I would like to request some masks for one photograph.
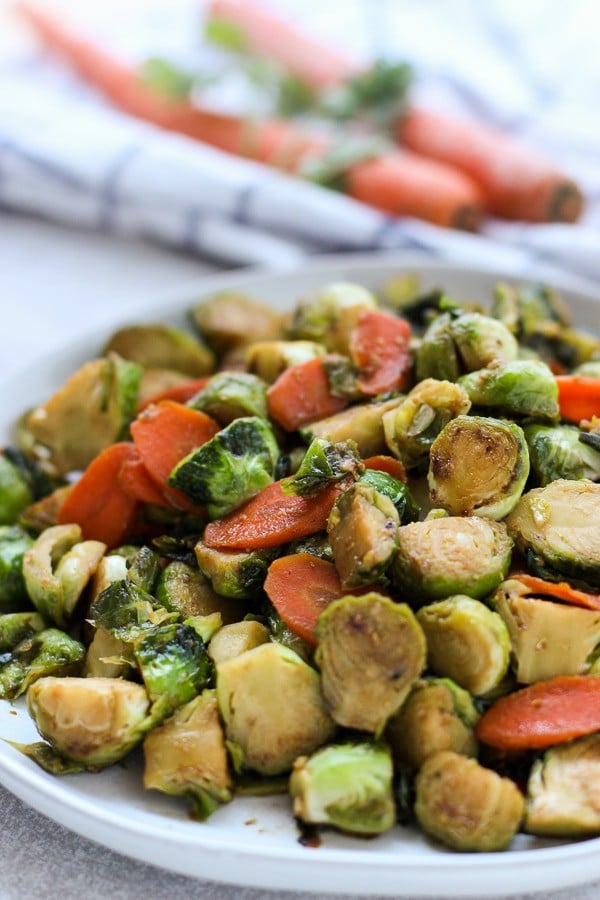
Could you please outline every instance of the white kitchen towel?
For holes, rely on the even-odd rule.
[[[527,272],[532,266],[566,270],[588,279],[600,279],[600,123],[593,89],[600,81],[600,58],[593,41],[593,0],[572,0],[567,11],[551,0],[532,0],[527,4],[509,0],[425,0],[409,3],[387,0],[331,0],[325,11],[309,0],[272,0],[272,5],[362,59],[383,56],[407,60],[414,66],[417,98],[450,110],[475,114],[514,133],[551,156],[581,182],[588,201],[584,218],[579,225],[530,225],[488,220],[481,235],[463,234],[409,219],[394,219],[333,192],[148,125],[120,113],[44,52],[0,69],[0,205],[84,227],[143,235],[230,264],[264,263],[285,265],[307,253],[397,248],[418,249],[449,260]],[[200,3],[189,0],[152,0],[141,13],[139,4],[116,21],[108,17],[98,32],[100,40],[135,59],[158,53],[182,58],[200,38]]]

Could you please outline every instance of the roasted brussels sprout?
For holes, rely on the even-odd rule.
[[[523,429],[528,444],[532,470],[539,484],[544,486],[555,480],[562,478],[572,480],[588,479],[594,481],[600,481],[600,452],[581,439],[583,433],[576,426],[560,425],[552,426],[528,425]]]
[[[33,494],[27,481],[14,463],[10,461],[4,452],[0,452],[0,525],[9,525],[15,522],[20,512],[33,502]]]
[[[458,595],[421,607],[416,615],[426,639],[428,668],[436,674],[450,678],[474,696],[484,696],[499,686],[508,670],[510,654],[510,640],[507,628],[499,614],[491,610],[480,601],[464,595]]]
[[[200,571],[210,582],[215,592],[225,597],[241,600],[250,599],[257,596],[263,585],[269,565],[277,554],[277,548],[253,551],[237,551],[221,550],[207,546],[204,542],[200,541],[195,545],[195,553]]]
[[[178,618],[177,614],[160,607],[158,600],[126,578],[111,583],[101,592],[91,605],[89,612],[89,620],[95,628],[102,627],[125,643],[133,642],[161,623]]]
[[[558,292],[552,287],[545,285],[525,286],[527,285],[515,286],[500,281],[495,288],[490,313],[505,324],[518,339],[527,343],[539,330],[541,325],[551,322],[564,328],[569,327],[571,320],[570,313]]]
[[[236,622],[243,618],[246,611],[245,605],[232,597],[226,597],[216,592],[209,579],[196,567],[179,560],[173,560],[164,567],[157,585],[155,595],[159,604],[169,611],[179,613],[184,619],[193,616],[205,616],[216,612],[220,614],[224,623]]]
[[[450,321],[450,331],[462,363],[462,371],[473,371],[484,368],[493,363],[503,363],[517,360],[519,348],[517,341],[508,328],[499,320],[477,312],[465,312]]]
[[[559,479],[541,488],[536,488],[524,494],[506,520],[506,525],[517,546],[527,557],[529,567],[536,566],[540,560],[542,565],[565,576],[584,580],[594,587],[600,587],[600,485],[586,480],[574,481]]]
[[[544,421],[558,421],[560,413],[558,403],[558,388],[552,372],[544,362],[533,360],[517,360],[512,362],[495,364],[460,377],[458,382],[467,393],[473,405],[492,409],[497,412],[513,417],[529,417]]]
[[[0,697],[11,699],[18,697],[27,691],[32,684],[44,676],[79,675],[85,656],[85,646],[59,629],[49,628],[35,632],[29,637],[25,637],[8,652],[0,655]]]
[[[488,852],[505,849],[511,842],[520,826],[524,812],[524,798],[514,782],[481,765],[474,759],[448,751],[442,751],[427,758],[416,777],[415,813],[419,823],[425,832],[453,849],[464,851]]]
[[[268,776],[288,771],[297,757],[312,752],[332,737],[335,727],[327,712],[320,692],[318,674],[293,651],[277,643],[265,643],[217,665],[217,693],[220,711],[225,724],[226,738],[232,753],[236,770],[253,769]]]
[[[276,339],[282,336],[283,326],[282,316],[270,307],[242,294],[233,292],[221,292],[195,305],[191,312],[191,320],[208,344],[221,354],[241,346],[250,344],[255,341]]]
[[[360,596],[349,595],[332,602],[320,616],[315,631],[318,643],[315,658],[321,673],[321,691],[334,721],[343,726],[371,732],[379,737],[388,720],[399,708],[424,668],[426,648],[422,630],[407,604],[397,603],[374,591]]]
[[[202,376],[214,371],[215,359],[213,352],[195,337],[180,329],[162,324],[128,326],[122,328],[111,337],[104,349],[104,356],[114,352],[124,359],[138,363],[147,369],[169,369],[182,372],[190,376]]]
[[[291,338],[315,341],[324,345],[327,350],[347,354],[350,333],[356,324],[361,313],[365,311],[376,309],[378,305],[376,297],[361,285],[349,282],[336,282],[319,289],[296,305],[289,329]]]
[[[512,542],[504,524],[474,516],[470,517],[445,516],[401,526],[398,531],[398,551],[389,571],[390,577],[402,596],[412,603],[442,599],[455,594],[466,594],[479,600],[497,588],[506,575],[511,560]]]
[[[209,415],[223,426],[230,424],[235,418],[255,416],[267,419],[266,382],[255,375],[244,372],[228,372],[218,372],[210,378],[205,386],[189,401],[188,405]]]
[[[311,423],[300,429],[301,436],[307,443],[316,438],[320,438],[333,443],[354,440],[361,457],[365,459],[377,454],[386,452],[386,443],[384,435],[383,414],[398,406],[400,399],[396,397],[385,400],[353,405],[332,416]]]
[[[144,788],[155,789],[167,794],[184,796],[192,801],[192,814],[195,819],[204,820],[221,804],[231,801],[233,782],[229,771],[227,752],[214,690],[205,690],[175,711],[173,715],[146,735],[143,746],[145,759]]]
[[[244,621],[228,624],[219,629],[212,638],[208,647],[208,652],[210,657],[216,665],[267,642],[271,639],[268,629],[260,621],[250,619]]]
[[[119,761],[140,741],[153,722],[148,715],[149,701],[144,686],[123,679],[58,677],[49,676],[37,680],[27,691],[27,704],[29,712],[40,734],[58,754],[68,759],[81,763],[88,769],[99,770]]]
[[[0,613],[15,611],[29,607],[30,605],[22,569],[24,555],[35,543],[25,530],[17,525],[0,525]]]
[[[452,334],[452,325],[453,315],[449,312],[443,312],[432,321],[425,332],[415,354],[415,376],[418,383],[428,379],[455,382],[461,373],[460,361],[457,349]]]
[[[386,472],[373,469],[367,469],[360,475],[359,482],[366,484],[391,500],[395,507],[399,517],[400,524],[406,524],[418,520],[420,509],[413,497],[409,486]]]
[[[22,641],[43,630],[46,626],[44,619],[38,612],[14,612],[0,615],[0,654],[10,651]]]
[[[500,521],[513,509],[522,493],[529,475],[530,467],[528,447],[522,429],[516,424],[488,417],[462,415],[453,419],[441,432],[431,446],[428,479],[431,499],[434,505],[445,509],[452,515],[476,515]]]
[[[210,440],[184,458],[175,467],[167,480],[170,485],[181,490],[196,503],[205,504],[210,517],[218,518],[241,505],[273,481],[279,453],[279,448],[271,427],[266,421],[258,417],[244,417],[235,420],[220,431]]]
[[[319,749],[310,757],[301,756],[295,761],[289,784],[295,816],[304,823],[329,825],[345,832],[366,835],[380,834],[392,828],[395,823],[395,812],[392,785],[392,761],[388,749],[380,744],[363,742],[336,744]]]
[[[322,344],[312,341],[299,340],[293,341],[276,340],[256,342],[250,345],[246,352],[246,365],[249,372],[257,376],[268,384],[273,383],[283,371],[292,366],[299,364],[315,357],[324,355],[326,351]]]
[[[315,438],[311,442],[296,473],[283,481],[282,488],[284,493],[308,496],[318,492],[328,483],[341,481],[350,475],[356,478],[364,468],[359,456],[356,444],[351,440],[334,443],[321,439]]]

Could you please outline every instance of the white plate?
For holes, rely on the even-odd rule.
[[[502,854],[457,854],[441,849],[412,830],[398,827],[386,835],[368,841],[325,832],[317,849],[301,846],[287,797],[239,799],[217,811],[205,824],[190,821],[185,802],[142,790],[140,758],[134,754],[127,763],[95,775],[87,774],[56,778],[49,776],[11,746],[0,741],[0,779],[5,786],[36,809],[69,828],[116,851],[191,876],[249,886],[268,888],[403,896],[467,896],[552,890],[600,878],[600,838],[573,843],[545,841],[519,836],[511,850]],[[311,288],[332,280],[354,280],[374,288],[406,266],[421,273],[423,288],[440,286],[457,299],[488,301],[494,284],[508,273],[455,267],[411,257],[385,254],[380,256],[343,257],[311,263],[298,271],[271,274],[242,272],[206,278],[158,304],[148,304],[145,320],[184,323],[186,310],[200,298],[223,288],[240,289],[275,304],[289,306]],[[0,440],[7,444],[13,422],[26,407],[41,400],[83,361],[96,353],[106,335],[82,334],[60,353],[41,360],[0,387],[3,431]],[[22,703],[0,702],[0,738],[26,743],[39,738]],[[600,296],[583,292],[578,281],[562,281],[560,288],[573,309],[578,324],[597,328]],[[129,319],[123,314],[114,327]]]

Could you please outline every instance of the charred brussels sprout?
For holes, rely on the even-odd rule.
[[[537,568],[539,564],[565,576],[584,580],[595,587],[600,587],[600,485],[585,480],[577,481],[558,479],[544,487],[534,489],[524,494],[508,517],[506,523],[516,545],[527,557],[528,565]]]
[[[406,524],[418,519],[420,510],[411,493],[408,485],[385,472],[367,468],[360,476],[359,481],[369,486],[390,499],[395,507],[399,517],[400,524]]]
[[[127,578],[110,583],[98,596],[92,604],[89,611],[89,619],[96,628],[102,627],[123,642],[131,643],[165,620],[172,620],[176,615],[160,607],[158,601],[151,595],[137,586]]]
[[[187,404],[209,415],[222,425],[227,425],[237,418],[255,416],[267,419],[266,383],[260,378],[247,372],[219,372],[211,377],[205,386]]]
[[[225,725],[226,738],[237,770],[251,769],[269,776],[288,771],[297,757],[312,752],[332,737],[335,727],[325,708],[320,691],[318,674],[293,651],[277,643],[266,643],[220,663],[217,667],[217,693],[220,709]]]
[[[538,420],[555,421],[559,420],[558,389],[552,371],[544,362],[533,360],[517,360],[512,362],[494,364],[486,368],[475,371],[461,377],[458,382],[467,393],[473,405],[492,409],[497,412],[516,417],[531,417]]]
[[[452,515],[476,515],[498,520],[503,519],[515,506],[525,486],[530,470],[528,447],[522,429],[516,424],[491,418],[476,416],[458,416],[445,427],[431,446],[428,478],[431,500],[435,506],[444,508]]]
[[[33,502],[34,498],[30,486],[17,466],[9,460],[5,453],[0,452],[0,525],[9,525],[15,522],[20,512]]]
[[[427,328],[415,355],[415,375],[418,382],[428,379],[455,382],[461,373],[460,358],[452,334],[452,323],[453,317],[451,313],[445,312],[436,317]]]
[[[30,606],[22,569],[24,555],[34,544],[33,539],[20,527],[16,525],[0,526],[0,613],[16,611]]]
[[[540,485],[544,486],[560,478],[574,480],[588,479],[594,481],[600,481],[600,452],[581,439],[583,433],[577,427],[565,425],[550,426],[530,425],[523,428],[528,445],[532,468]]]
[[[166,794],[184,796],[192,801],[192,816],[198,820],[204,820],[221,804],[231,801],[233,783],[229,772],[227,753],[215,692],[211,690],[206,690],[177,710],[167,721],[151,730],[145,737],[143,746],[145,759],[144,788],[160,790]]]
[[[510,641],[508,630],[501,617],[479,601],[467,596],[457,595],[423,607],[417,611],[417,619],[425,635],[428,667],[436,674],[450,678],[474,696],[481,696],[491,693],[502,681],[509,667]]]
[[[215,592],[226,597],[240,600],[253,598],[258,595],[265,580],[268,568],[278,551],[274,549],[251,551],[237,551],[221,550],[209,547],[200,540],[195,547],[195,553],[200,571],[210,582]]]
[[[281,337],[283,328],[282,316],[270,307],[242,294],[231,292],[221,292],[195,305],[191,312],[191,320],[208,344],[221,354],[240,346],[247,345],[258,340],[269,340]]]
[[[278,445],[270,425],[259,417],[244,417],[234,421],[197,450],[191,453],[178,463],[169,476],[168,484],[181,490],[196,503],[205,504],[211,518],[219,518],[244,503],[273,481],[279,453]]]
[[[315,631],[318,643],[315,658],[321,672],[321,689],[331,715],[338,724],[380,735],[387,721],[399,708],[424,667],[426,650],[423,632],[410,608],[405,604],[398,604],[375,591],[359,596],[346,596],[331,603],[320,616]]]
[[[282,483],[282,490],[288,494],[296,494],[300,496],[309,496],[320,491],[328,483],[341,481],[351,474],[355,478],[364,467],[361,463],[356,444],[351,440],[334,443],[318,438],[312,440],[296,473]]]
[[[468,592],[469,596],[480,599],[497,588],[507,573],[511,558],[512,543],[504,524],[479,517],[444,516],[401,526],[398,532],[398,552],[389,571],[392,581],[405,597],[416,602],[430,601]]]
[[[167,610],[178,613],[184,619],[193,616],[206,616],[218,612],[225,623],[235,622],[243,618],[246,610],[244,605],[235,599],[222,596],[214,590],[209,579],[196,567],[179,560],[173,560],[164,567],[156,589],[156,599]]]
[[[505,849],[511,842],[520,826],[524,812],[524,798],[514,782],[479,764],[476,760],[447,750],[432,755],[425,761],[416,778],[415,814],[419,823],[425,832],[451,848],[462,851],[488,852]]]
[[[100,678],[46,677],[39,680],[27,691],[28,710],[40,734],[60,756],[83,764],[87,769],[98,770],[117,762],[139,743],[152,723],[148,715],[149,702],[144,686],[120,679]]]
[[[386,452],[383,422],[383,414],[398,406],[400,401],[398,397],[385,400],[353,405],[330,417],[316,421],[300,429],[301,436],[307,443],[316,438],[332,442],[354,441],[362,458]]]
[[[123,358],[141,364],[144,368],[159,369],[169,369],[182,372],[191,376],[201,376],[214,371],[215,357],[211,350],[196,338],[182,330],[162,324],[128,326],[121,329],[111,337],[104,349],[104,355],[115,353]]]
[[[376,835],[389,830],[395,823],[395,812],[392,785],[392,763],[389,750],[381,745],[367,742],[330,745],[317,751],[310,757],[300,757],[295,761],[289,785],[295,816],[304,823],[329,825],[345,832],[363,835]]]
[[[347,353],[350,333],[356,324],[362,312],[376,309],[378,305],[376,298],[366,289],[360,285],[349,282],[336,282],[316,291],[296,306],[290,327],[291,338],[314,341],[322,344],[330,351]]]
[[[43,618],[38,612],[17,612],[0,615],[0,653],[4,653],[11,650],[23,640],[32,637],[36,633],[42,631],[46,626]]]
[[[58,629],[49,628],[34,633],[29,637],[25,637],[11,649],[9,653],[3,653],[0,657],[0,697],[12,699],[26,692],[32,684],[42,677],[53,675],[59,676],[79,674],[85,657],[85,649],[84,645]]]

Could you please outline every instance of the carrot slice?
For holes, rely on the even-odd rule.
[[[124,492],[139,502],[162,506],[168,506],[165,496],[155,481],[150,475],[139,455],[135,450],[136,455],[132,458],[126,460],[121,467],[118,476],[119,483]]]
[[[555,379],[558,387],[558,398],[560,413],[563,418],[573,422],[579,422],[584,419],[588,420],[595,416],[600,416],[600,378],[596,377],[572,375],[556,375]]]
[[[380,311],[365,311],[359,317],[357,324],[351,333],[349,348],[351,357],[361,371],[356,383],[362,392],[370,396],[389,391],[399,391],[406,387],[412,361],[409,343],[411,331],[409,323],[405,320]]]
[[[348,405],[348,400],[334,396],[331,392],[326,370],[321,357],[316,357],[287,368],[267,390],[267,401],[269,416],[288,431],[294,431],[301,426],[341,411]]]
[[[568,603],[590,609],[600,610],[600,594],[587,593],[574,588],[568,582],[550,582],[527,573],[515,573],[510,575],[511,579],[518,580],[528,588],[532,593],[546,595]]]
[[[384,472],[404,483],[408,482],[405,466],[401,461],[389,455],[382,454],[369,457],[363,460],[365,468]]]
[[[124,542],[129,536],[135,523],[139,506],[138,501],[125,492],[119,483],[119,474],[124,463],[136,457],[134,445],[129,442],[119,442],[111,445],[101,452],[89,465],[78,481],[74,484],[60,508],[57,515],[58,524],[76,523],[80,525],[84,538],[102,541],[112,548]]]
[[[480,741],[498,749],[508,751],[518,751],[543,749],[600,730],[600,676],[559,676],[534,684],[498,699],[482,716],[476,726],[476,736]]]
[[[328,517],[336,498],[350,485],[350,479],[329,484],[315,496],[306,497],[283,493],[280,481],[272,483],[245,504],[221,519],[207,524],[203,539],[207,546],[226,549],[253,550],[277,546],[315,533],[325,529]]]

